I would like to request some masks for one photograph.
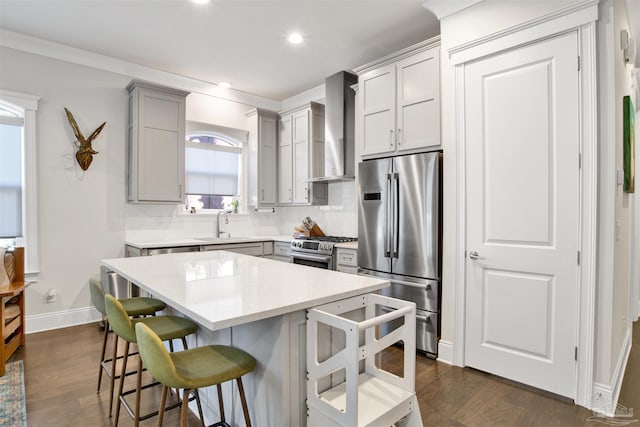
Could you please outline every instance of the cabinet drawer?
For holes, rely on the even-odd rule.
[[[288,243],[284,243],[276,242],[274,246],[274,254],[275,256],[284,257],[289,257],[290,244]]]
[[[263,256],[263,247],[262,243],[257,243],[253,244],[231,244],[209,245],[203,247],[203,251],[208,251],[223,250],[243,254],[257,256]]]
[[[274,243],[272,242],[263,242],[263,254],[264,256],[268,256],[273,255],[274,251]]]
[[[357,252],[353,250],[338,249],[337,255],[338,259],[338,265],[342,265],[346,266],[357,267]]]

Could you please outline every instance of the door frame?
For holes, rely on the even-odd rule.
[[[575,403],[588,408],[592,407],[595,342],[595,297],[597,273],[597,228],[598,190],[597,165],[598,155],[597,136],[598,132],[596,64],[596,21],[598,17],[598,0],[587,0],[477,40],[449,49],[450,62],[455,68],[456,178],[456,233],[454,307],[454,324],[452,342],[452,364],[464,367],[466,280],[466,187],[465,87],[464,83],[465,63],[490,55],[548,39],[569,32],[578,32],[578,56],[576,66],[580,65],[579,88],[580,151],[581,155],[579,216],[580,220],[579,239],[580,258],[577,309],[577,348]]]

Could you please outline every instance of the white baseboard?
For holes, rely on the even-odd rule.
[[[615,417],[616,410],[623,379],[632,344],[631,339],[632,332],[631,327],[627,329],[625,336],[612,379],[610,384],[593,383],[593,394],[591,404],[591,409],[595,412],[602,414],[608,417]]]
[[[444,340],[440,339],[438,343],[438,356],[437,361],[451,365],[453,365],[453,343],[449,341]]]
[[[26,332],[27,334],[57,329],[100,321],[102,315],[92,306],[83,308],[26,316],[25,320]]]

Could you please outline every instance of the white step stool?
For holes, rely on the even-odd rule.
[[[423,427],[422,421],[415,393],[415,346],[416,308],[414,303],[373,294],[368,294],[320,306],[309,310],[307,325],[307,402],[308,408],[307,427],[319,427],[392,426],[397,424],[408,427]],[[375,363],[376,354],[401,340],[404,345],[404,357],[403,378],[378,368]],[[318,339],[320,323],[344,332],[346,345],[323,361],[319,362]],[[376,339],[376,326],[404,317],[404,324],[383,337]],[[319,381],[343,370],[345,379],[327,390],[320,390]],[[356,321],[345,317],[356,310],[364,310],[364,320]],[[378,315],[379,307],[392,308],[390,312]],[[364,332],[364,345],[360,345],[360,332]],[[359,373],[361,360],[364,360],[364,372]]]

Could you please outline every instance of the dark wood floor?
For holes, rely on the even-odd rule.
[[[572,426],[599,425],[587,420],[591,412],[572,403],[472,369],[453,367],[418,356],[416,386],[424,426]],[[24,360],[28,420],[29,426],[112,426],[112,422],[108,417],[108,381],[104,380],[100,394],[96,394],[97,369],[102,333],[96,324],[92,324],[28,335],[26,347],[18,351],[11,360]],[[620,403],[630,408],[636,408],[640,416],[640,345],[636,344],[632,350],[622,388]],[[178,425],[178,410],[172,410],[165,418],[165,426]],[[398,352],[391,351],[384,359],[385,366],[400,364],[397,360]],[[124,412],[119,426],[132,426],[132,420]],[[640,343],[640,325],[635,325],[633,343]],[[199,419],[191,415],[189,426],[199,426]],[[144,426],[156,425],[156,417],[140,424]],[[156,402],[160,399],[148,396],[147,401]],[[261,427],[254,419],[254,426]]]

